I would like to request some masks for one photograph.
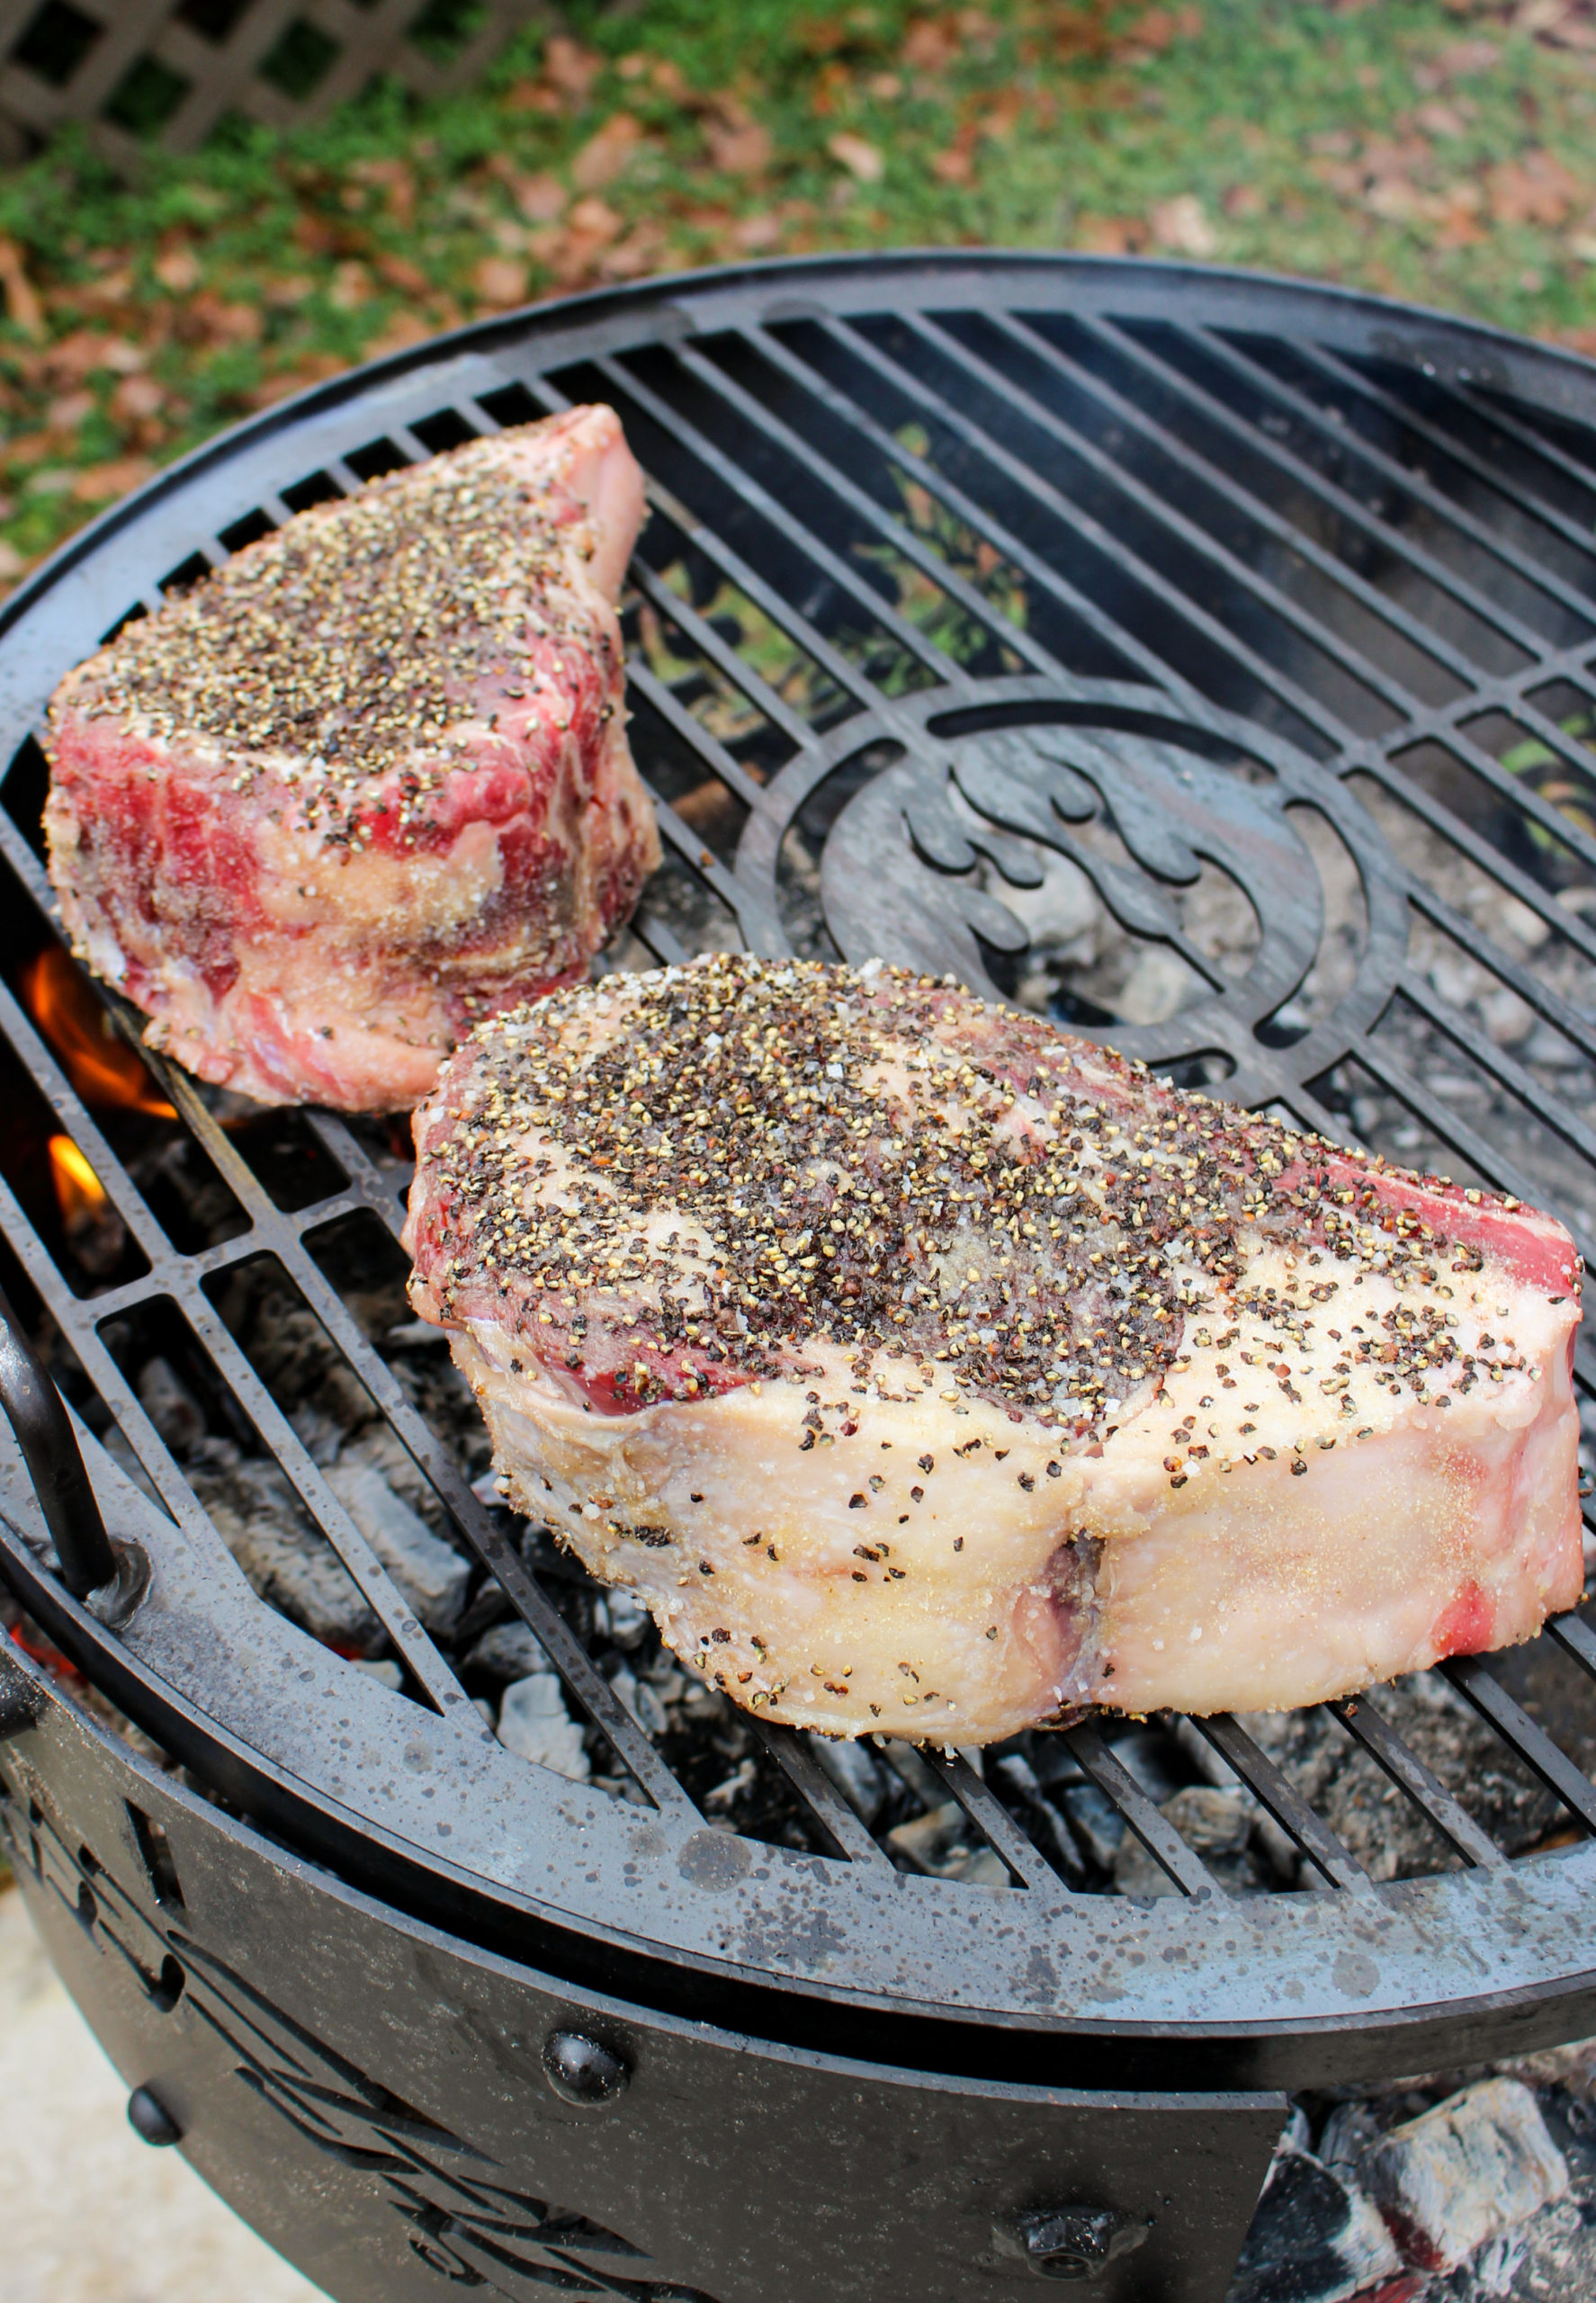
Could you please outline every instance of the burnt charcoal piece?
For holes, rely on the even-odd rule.
[[[1401,2272],[1402,2261],[1380,2216],[1367,2197],[1340,2172],[1328,2168],[1310,2154],[1288,2142],[1278,2152],[1241,2256],[1227,2303],[1341,2303]]]

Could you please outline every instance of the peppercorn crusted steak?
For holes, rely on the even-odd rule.
[[[49,870],[76,953],[151,1017],[147,1037],[202,1076],[271,1103],[316,1101],[363,1111],[410,1107],[428,1089],[442,1057],[480,1015],[584,975],[589,957],[629,913],[659,853],[651,811],[624,739],[621,640],[613,605],[643,511],[641,477],[611,409],[595,406],[481,440],[295,517],[117,638],[61,683],[49,709]]]
[[[722,957],[557,994],[480,1026],[414,1118],[419,1159],[407,1231],[416,1311],[444,1326],[483,1407],[514,1505],[559,1530],[597,1575],[637,1591],[676,1652],[749,1707],[826,1732],[984,1743],[1087,1704],[1205,1712],[1296,1706],[1529,1635],[1582,1590],[1571,1362],[1580,1268],[1569,1235],[1546,1215],[1402,1171],[1153,1081],[1140,1065],[941,982],[895,971]]]

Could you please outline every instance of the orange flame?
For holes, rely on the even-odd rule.
[[[91,1106],[112,1106],[160,1118],[175,1119],[175,1110],[159,1096],[138,1055],[115,1033],[111,1020],[66,952],[51,943],[22,971],[21,990],[23,1003],[55,1051],[77,1093]]]
[[[67,1241],[76,1260],[93,1277],[108,1279],[116,1269],[126,1248],[126,1230],[86,1157],[70,1138],[59,1134],[49,1139],[48,1151],[55,1190]]]
[[[49,1138],[48,1150],[55,1188],[64,1223],[69,1235],[85,1223],[98,1222],[109,1206],[109,1200],[92,1166],[74,1141],[58,1134]]]

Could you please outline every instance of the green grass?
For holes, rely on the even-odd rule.
[[[1332,279],[1431,302],[1596,352],[1596,54],[1516,27],[1514,8],[1395,0],[1350,10],[1296,0],[1232,0],[1197,11],[1014,0],[939,14],[895,4],[806,12],[774,0],[653,0],[630,15],[578,4],[563,46],[524,39],[471,94],[422,106],[390,86],[294,135],[238,128],[194,159],[150,154],[139,183],[119,184],[73,135],[1,181],[0,575],[13,578],[100,506],[220,426],[352,361],[527,297],[751,255],[921,244],[1115,248],[1186,255]]]

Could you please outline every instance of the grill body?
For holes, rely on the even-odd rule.
[[[0,1837],[57,1967],[129,2086],[154,2096],[203,2177],[281,2252],[342,2303],[427,2303],[453,2283],[533,2303],[552,2292],[651,2303],[757,2303],[773,2286],[805,2303],[915,2293],[940,2303],[1038,2291],[1018,2241],[1029,2218],[1076,2206],[1110,2211],[1142,2239],[1097,2276],[1093,2293],[1203,2303],[1223,2292],[1287,2109],[1278,2094],[1076,2091],[953,2078],[779,2046],[572,1986],[403,1915],[210,1809],[72,1714],[40,1675],[5,1661],[0,1700],[28,1728],[11,1752]],[[570,2032],[608,2048],[630,2074],[623,2092],[591,2107],[561,2101],[543,2071],[546,2041]]]
[[[636,966],[718,945],[900,960],[1049,1010],[1182,1080],[1545,1205],[1596,1238],[1596,381],[1585,364],[1439,318],[1340,294],[1161,265],[964,257],[784,264],[584,298],[462,333],[308,394],[207,448],[77,538],[0,616],[0,1052],[16,1109],[0,1133],[5,1290],[56,1358],[109,1530],[149,1560],[148,1592],[114,1631],[64,1587],[19,1456],[0,1444],[0,1572],[37,1626],[207,1795],[194,1797],[102,1734],[24,1662],[9,1662],[0,1787],[13,1856],[64,1972],[130,2083],[167,2098],[197,2165],[336,2296],[422,2293],[442,2282],[729,2300],[777,2274],[800,2292],[949,2297],[1045,2273],[1027,2217],[1095,2213],[1104,2292],[1206,2296],[1221,2287],[1289,2088],[1498,2057],[1596,2030],[1594,1637],[1571,1615],[1524,1663],[1455,1662],[1438,1691],[1547,1811],[1520,1845],[1499,1845],[1466,1769],[1445,1780],[1370,1699],[1338,1707],[1333,1725],[1430,1837],[1414,1877],[1338,1837],[1310,1780],[1235,1720],[1184,1724],[1206,1779],[1245,1788],[1291,1875],[1237,1894],[1179,1833],[1102,1721],[1060,1739],[1076,1783],[1149,1851],[1172,1894],[1097,1894],[1054,1810],[956,1755],[928,1754],[922,1789],[986,1855],[980,1873],[907,1872],[799,1734],[756,1726],[756,1769],[787,1803],[783,1830],[720,1829],[369,1331],[338,1239],[392,1259],[405,1172],[380,1135],[314,1113],[263,1137],[154,1057],[148,1094],[225,1219],[202,1238],[149,1187],[150,1158],[25,998],[49,930],[35,725],[56,680],[105,634],[291,512],[479,432],[588,398],[615,405],[650,477],[651,508],[626,604],[634,748],[659,801],[668,859],[614,963]],[[352,1519],[229,1304],[266,1266],[374,1408],[480,1571],[558,1670],[615,1796],[519,1761],[483,1730],[457,1672]],[[276,1469],[354,1585],[405,1678],[396,1692],[312,1639],[241,1573],[139,1388],[152,1350],[202,1373],[226,1428]],[[42,1141],[55,1128],[87,1160],[121,1229],[96,1265],[51,1196]],[[615,2103],[571,2107],[545,2081],[542,2043],[569,2028],[633,2070]],[[162,1905],[170,1850],[184,1904]]]

